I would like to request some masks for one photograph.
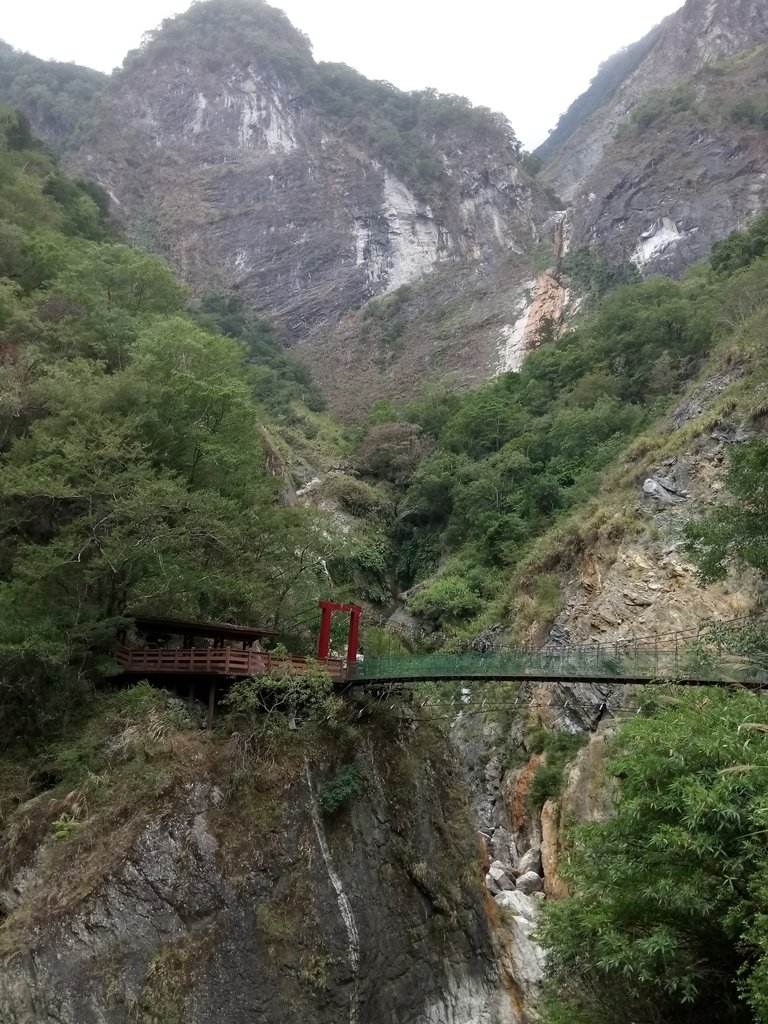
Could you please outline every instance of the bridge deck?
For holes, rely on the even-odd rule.
[[[710,657],[695,656],[685,651],[648,649],[589,648],[557,651],[498,650],[489,653],[417,655],[403,655],[366,659],[349,668],[349,681],[362,684],[377,683],[415,683],[429,681],[471,681],[477,679],[503,681],[606,682],[625,685],[639,685],[662,681],[690,685],[742,685],[757,688],[768,686],[768,674],[765,667],[747,658],[724,654]]]

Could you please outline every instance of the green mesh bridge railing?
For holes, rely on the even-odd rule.
[[[424,681],[468,681],[472,680],[580,682],[606,681],[624,685],[672,682],[682,685],[742,685],[755,689],[768,688],[768,659],[762,662],[728,653],[694,653],[685,649],[660,649],[656,647],[611,645],[607,647],[569,648],[545,651],[519,648],[496,649],[486,653],[475,653],[416,655],[404,654],[365,658],[349,668],[347,680],[352,683],[416,683]]]

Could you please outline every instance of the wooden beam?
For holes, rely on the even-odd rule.
[[[215,704],[215,699],[216,683],[215,679],[211,679],[209,690],[208,711],[206,728],[210,731],[212,728]]]

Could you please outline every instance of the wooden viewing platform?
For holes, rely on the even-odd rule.
[[[144,637],[140,645],[130,645],[125,634],[112,654],[124,675],[163,684],[166,679],[177,687],[182,678],[188,680],[190,701],[206,683],[208,691],[208,728],[212,724],[217,690],[222,691],[233,681],[268,675],[272,672],[301,674],[316,666],[325,670],[336,684],[345,683],[357,656],[360,606],[321,602],[322,617],[317,659],[311,660],[286,654],[273,654],[253,649],[254,642],[262,640],[274,641],[278,634],[264,628],[221,622],[212,622],[138,615],[132,616],[135,630]],[[331,616],[338,612],[351,615],[346,659],[329,658]],[[170,637],[181,638],[182,646],[168,646]],[[210,642],[199,647],[194,644],[204,640]]]
[[[138,648],[121,645],[115,649],[114,656],[124,673],[135,675],[166,676],[178,675],[191,676],[218,676],[241,679],[253,676],[262,676],[274,671],[304,671],[310,664],[307,659],[284,655],[277,656],[266,653],[225,647],[215,648]],[[344,661],[332,659],[310,663],[319,666],[329,673],[334,681],[341,682],[346,678],[346,665]]]

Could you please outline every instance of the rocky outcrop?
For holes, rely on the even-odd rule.
[[[524,744],[525,704],[505,727],[493,713],[460,715],[453,727],[453,736],[468,774],[472,807],[484,845],[490,859],[485,879],[495,950],[503,971],[519,1002],[519,1011],[525,1020],[535,1020],[546,966],[544,953],[536,940],[536,927],[546,884],[542,864],[540,816],[527,803],[526,794],[536,770],[544,762],[541,755],[527,755]],[[505,763],[525,759],[525,764],[505,769]]]
[[[571,136],[559,140],[559,150],[553,155],[545,173],[546,178],[564,199],[573,200],[600,163],[617,130],[635,106],[653,90],[663,89],[695,73],[706,64],[742,52],[768,40],[768,12],[761,0],[687,0],[682,9],[665,20],[661,32],[655,31],[644,57],[619,86],[603,107],[576,128]]]
[[[28,863],[32,875],[22,887],[12,878],[5,888],[20,891],[3,932],[4,948],[15,934],[18,947],[0,971],[0,1018],[8,1024],[126,1024],[137,1019],[204,1024],[328,1022],[334,1024],[516,1024],[518,1019],[500,979],[477,886],[470,883],[475,846],[459,805],[460,779],[436,749],[405,789],[406,760],[383,737],[358,761],[367,778],[366,793],[335,822],[321,814],[318,802],[319,768],[286,764],[283,792],[266,796],[256,778],[233,792],[217,785],[205,768],[208,747],[191,736],[184,742],[187,780],[129,843],[118,865],[68,910],[51,904],[32,930],[28,913],[41,889],[46,853],[42,846]],[[404,733],[402,751],[412,744]]]
[[[728,119],[728,110],[739,97],[763,94],[766,53],[757,50],[750,60],[720,66],[715,74],[712,63],[752,49],[768,42],[768,14],[761,0],[690,0],[664,23],[638,51],[645,54],[599,110],[576,126],[570,137],[558,137],[557,149],[542,176],[572,208],[573,246],[599,246],[615,260],[632,260],[644,274],[679,275],[687,266],[707,256],[713,243],[746,223],[768,204],[768,187],[763,172],[768,156],[768,140],[763,129]],[[634,122],[632,116],[645,101],[656,107]],[[682,91],[665,105],[663,93],[675,87]],[[588,95],[578,102],[588,110]]]
[[[568,303],[569,293],[555,270],[549,269],[537,277],[530,285],[518,308],[519,315],[514,323],[504,325],[500,333],[498,373],[517,372],[521,369],[526,356],[541,345],[556,338],[562,330],[564,312]]]
[[[708,255],[713,244],[752,219],[768,204],[768,187],[763,170],[768,159],[768,138],[764,131],[725,123],[704,124],[694,112],[664,120],[645,131],[633,131],[608,146],[598,167],[590,174],[574,201],[574,244],[578,247],[600,245],[615,260],[631,260],[647,276],[660,273],[678,277],[686,267]]]
[[[652,642],[655,635],[660,645],[675,644],[675,634],[683,633],[678,642],[682,645],[707,619],[732,619],[752,612],[762,591],[757,575],[745,569],[721,583],[701,587],[694,566],[685,553],[680,535],[683,524],[696,511],[715,504],[722,492],[726,444],[713,436],[699,439],[686,454],[669,459],[660,471],[639,484],[636,514],[648,522],[649,532],[614,545],[598,546],[581,560],[579,571],[568,583],[564,610],[557,622],[557,629],[567,631],[570,644],[599,643],[610,644],[645,636]]]

